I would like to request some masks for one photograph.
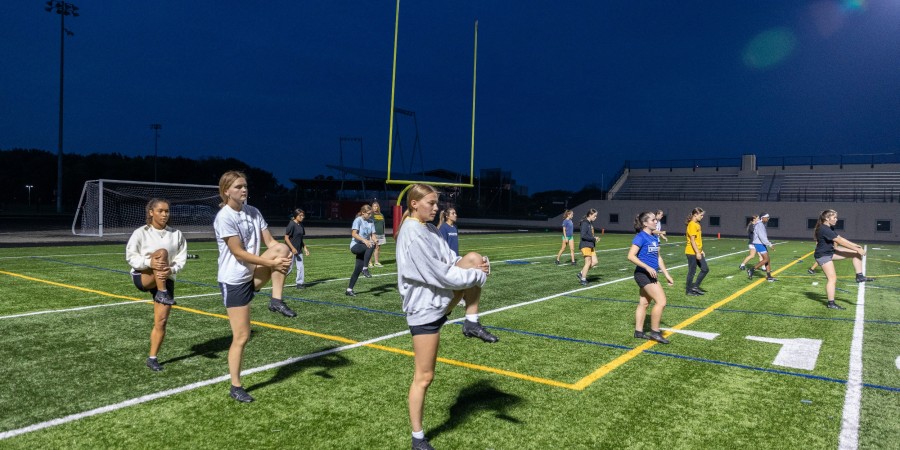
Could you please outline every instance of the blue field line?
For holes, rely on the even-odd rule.
[[[357,310],[365,312],[369,312],[400,317],[406,317],[405,313],[381,310],[370,308],[318,300],[308,299],[286,295],[282,295],[283,300],[288,299],[306,303],[337,307]],[[130,274],[130,271],[125,271],[78,263],[41,257],[34,257],[32,258],[69,265],[94,269],[123,274]],[[179,279],[175,283],[183,283],[197,286],[210,288],[218,290],[220,286],[187,280]],[[271,294],[259,291],[255,294],[271,297]]]
[[[843,318],[812,316],[805,316],[771,312],[720,308],[713,311],[718,312],[723,312],[764,315],[779,317],[804,319],[819,320],[842,321],[854,322],[853,318]],[[635,305],[639,302],[632,300],[620,299],[574,295],[565,295],[564,297],[620,303],[627,303]],[[668,302],[665,308],[673,308],[699,310],[704,310],[706,307],[695,306],[691,305],[674,305]],[[864,320],[865,323],[892,325],[900,325],[899,321],[871,320]]]
[[[649,350],[645,350],[645,353],[692,361],[763,372],[837,383],[846,384],[846,380],[809,374],[799,373],[775,369],[765,368],[741,364],[709,359],[675,354],[671,353]],[[486,328],[518,334],[545,338],[555,340],[578,343],[623,350],[631,350],[635,348],[623,345],[605,343],[594,341],[547,334],[495,326],[484,326]],[[895,387],[864,383],[864,387],[895,392],[900,392],[900,387]]]

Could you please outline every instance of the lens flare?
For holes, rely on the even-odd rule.
[[[750,41],[745,48],[743,54],[743,62],[748,67],[756,69],[768,69],[784,61],[795,49],[797,40],[793,32],[786,28],[780,27],[761,32]]]

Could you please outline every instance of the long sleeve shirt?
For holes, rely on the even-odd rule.
[[[160,249],[165,249],[168,253],[168,263],[171,271],[169,278],[174,280],[178,272],[184,267],[187,257],[187,245],[185,239],[180,231],[169,227],[162,230],[156,229],[149,225],[145,225],[135,230],[132,234],[126,246],[126,261],[136,271],[143,271],[151,268],[151,254]]]
[[[752,243],[755,244],[763,244],[767,246],[771,246],[771,243],[768,239],[767,234],[767,230],[765,225],[761,220],[755,224],[754,229],[754,235]]]
[[[398,289],[402,299],[402,309],[407,315],[407,323],[412,326],[430,323],[443,317],[445,308],[453,297],[453,291],[465,289],[475,286],[483,286],[486,280],[486,274],[480,269],[463,269],[455,265],[461,258],[454,254],[445,241],[440,237],[434,225],[422,223],[415,219],[409,218],[403,221],[396,243],[396,258],[398,270]]]

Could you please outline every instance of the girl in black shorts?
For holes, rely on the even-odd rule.
[[[634,278],[639,287],[639,302],[635,315],[635,338],[648,339],[667,345],[670,341],[663,337],[660,330],[661,315],[666,304],[666,296],[658,281],[658,270],[662,271],[669,285],[674,285],[674,281],[668,272],[660,253],[658,240],[653,234],[658,221],[654,213],[648,211],[640,214],[635,218],[634,227],[637,232],[628,253],[628,260],[635,264]],[[651,299],[656,302],[651,312],[651,330],[647,333],[643,332],[647,308]]]

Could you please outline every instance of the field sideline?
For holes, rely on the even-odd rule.
[[[824,276],[807,274],[812,246],[808,241],[780,242],[772,252],[776,283],[748,279],[737,267],[747,253],[745,239],[705,239],[711,272],[702,286],[710,293],[698,298],[683,295],[685,266],[683,238],[673,236],[661,251],[677,285],[665,288],[669,300],[663,319],[671,345],[632,338],[637,291],[625,255],[631,236],[607,234],[598,246],[600,266],[590,271],[588,287],[579,286],[574,266],[553,264],[560,240],[556,232],[461,236],[461,249],[489,255],[494,266],[482,299],[482,320],[502,341],[491,346],[462,337],[459,310],[442,332],[439,366],[426,405],[426,431],[435,448],[739,448],[896,448],[900,435],[900,245],[870,244],[865,271],[877,281],[856,285],[849,261],[838,262],[838,300],[845,312],[824,308]],[[231,334],[215,281],[217,253],[213,242],[189,243],[189,251],[201,257],[188,261],[175,286],[178,305],[171,316],[160,360],[166,370],[155,374],[144,367],[152,321],[150,298],[130,285],[123,245],[0,248],[0,330],[6,343],[1,348],[0,447],[122,447],[222,448],[240,445],[316,448],[404,448],[409,446],[406,394],[412,373],[411,343],[399,303],[392,243],[384,247],[381,267],[357,284],[355,299],[342,295],[352,268],[349,239],[313,238],[306,264],[306,290],[285,288],[285,299],[300,315],[291,320],[267,311],[266,289],[252,304],[253,336],[245,354],[245,386],[258,401],[245,405],[229,399],[226,356]]]

